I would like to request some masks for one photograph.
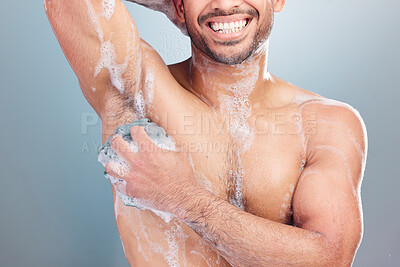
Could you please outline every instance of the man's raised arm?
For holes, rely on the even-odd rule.
[[[129,99],[140,87],[141,81],[142,57],[141,53],[140,40],[134,21],[121,0],[108,1],[104,0],[44,0],[44,6],[51,25],[66,57],[78,78],[82,90],[86,98],[101,118],[107,106],[107,101],[110,95],[120,95]]]

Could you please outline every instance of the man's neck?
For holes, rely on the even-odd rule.
[[[267,66],[268,58],[268,42],[266,42],[252,55],[242,63],[234,65],[228,65],[216,62],[207,57],[194,46],[192,48],[192,55],[189,66],[189,79],[190,85],[195,94],[199,96],[206,103],[216,108],[220,108],[222,98],[229,97],[240,98],[252,102],[260,93],[265,94],[265,90],[271,81]]]

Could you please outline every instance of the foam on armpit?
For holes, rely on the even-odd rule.
[[[153,100],[154,94],[154,73],[148,66],[145,70],[144,75],[144,86],[139,90],[135,93],[133,102],[136,118],[137,119],[141,119],[147,117],[146,108],[150,108],[151,105]]]
[[[141,126],[145,127],[145,130],[151,141],[159,147],[166,150],[176,151],[176,146],[171,137],[167,136],[165,130],[146,118],[144,118],[125,125],[119,126],[115,134],[122,137],[127,142],[128,142],[133,152],[137,152],[138,148],[136,144],[132,139],[130,131],[133,126]],[[175,216],[166,212],[153,209],[147,205],[144,200],[129,197],[126,193],[125,189],[126,185],[126,181],[115,178],[105,172],[105,177],[110,180],[122,202],[127,206],[132,206],[144,210],[150,210],[163,219],[167,223]],[[111,141],[113,137],[111,136],[100,149],[98,157],[98,160],[104,167],[110,162],[117,173],[125,174],[129,167],[111,148]]]
[[[138,119],[142,119],[146,117],[145,102],[143,95],[142,90],[140,90],[135,94],[134,101],[134,109],[136,114],[136,118]]]

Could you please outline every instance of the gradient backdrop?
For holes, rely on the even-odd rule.
[[[0,138],[1,142],[0,169],[0,266],[127,266],[114,219],[110,186],[103,176],[103,169],[97,161],[96,150],[101,141],[101,123],[82,95],[76,78],[64,57],[45,15],[41,0],[31,1],[4,1],[0,10]],[[287,5],[283,13],[277,15],[270,45],[270,72],[297,85],[327,97],[347,102],[359,110],[367,126],[369,138],[369,153],[362,191],[365,225],[364,238],[353,266],[400,266],[400,210],[398,205],[400,130],[399,124],[400,104],[399,54],[400,42],[400,0],[287,0]],[[190,54],[188,38],[182,36],[162,15],[127,2],[139,29],[141,36],[159,51],[168,64],[182,60]]]

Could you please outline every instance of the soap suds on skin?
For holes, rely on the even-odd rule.
[[[319,119],[319,120],[316,121],[317,124],[327,124],[332,126],[336,126],[341,129],[346,129],[346,133],[350,140],[354,145],[359,153],[360,157],[364,158],[364,151],[362,151],[360,143],[357,141],[353,132],[350,128],[348,128],[346,124],[342,122],[338,121],[331,121]]]
[[[122,77],[126,70],[130,60],[132,56],[132,44],[129,42],[127,44],[127,55],[123,63],[121,64],[116,63],[116,54],[115,49],[113,45],[110,40],[104,40],[104,35],[99,19],[94,10],[93,6],[89,0],[83,0],[87,6],[88,10],[88,14],[90,21],[94,28],[97,34],[98,38],[100,42],[100,60],[95,68],[94,75],[95,79],[99,75],[102,69],[107,69],[110,76],[111,83],[121,94],[125,94],[125,85],[126,81]],[[103,8],[103,15],[106,14],[106,18],[111,17],[114,12],[115,4],[115,0],[103,0],[102,4]],[[131,33],[128,37],[128,41],[132,38]],[[132,26],[132,32],[133,30],[133,24]]]
[[[249,125],[248,120],[252,114],[252,106],[249,97],[253,91],[260,74],[260,66],[257,64],[253,64],[257,55],[261,53],[268,53],[268,41],[267,41],[259,47],[254,55],[247,61],[250,63],[245,66],[238,66],[238,71],[232,75],[243,77],[240,81],[233,84],[226,84],[226,89],[228,94],[219,93],[218,100],[220,103],[220,112],[223,114],[229,114],[229,119],[228,130],[232,137],[234,144],[234,149],[236,149],[234,159],[236,168],[229,170],[228,179],[233,179],[234,191],[230,200],[230,203],[241,209],[244,209],[244,205],[242,188],[243,179],[246,173],[242,165],[241,158],[245,152],[249,149],[253,142],[255,132],[253,128]],[[262,75],[264,80],[269,80],[271,77],[268,70],[266,61]],[[204,70],[207,74],[215,70],[208,68]],[[206,82],[206,77],[202,74],[203,82]]]
[[[137,209],[135,209],[136,214],[139,220],[139,224],[140,230],[143,235],[145,240],[150,247],[150,248],[154,253],[159,254],[163,254],[164,252],[164,251],[161,245],[157,243],[150,241],[147,231],[147,226],[143,223],[142,218],[141,211]]]
[[[164,253],[164,258],[166,259],[168,266],[175,267],[179,267],[179,260],[180,244],[181,242],[183,246],[181,248],[182,255],[186,255],[185,248],[185,242],[188,238],[189,236],[184,233],[181,226],[182,226],[182,222],[178,221],[174,221],[174,225],[172,227],[165,231],[166,236],[166,240],[168,244],[168,251]],[[183,258],[184,262],[184,266],[187,266],[186,259],[186,257]]]
[[[146,117],[147,117],[146,108],[149,109],[152,103],[154,95],[154,82],[155,78],[154,73],[148,66],[145,71],[144,85],[143,88],[136,92],[135,94],[133,103],[136,116],[136,119],[142,119]]]
[[[201,257],[205,262],[207,265],[208,266],[219,266],[219,265],[221,261],[221,257],[219,253],[218,254],[218,250],[210,248],[210,247],[204,240],[200,240],[200,248],[199,246],[200,251],[195,250],[191,250],[190,253],[191,254],[197,255]],[[215,252],[217,256],[217,258],[212,257],[207,259],[206,255],[214,254]]]
[[[245,175],[245,171],[242,165],[241,158],[245,152],[249,149],[254,140],[254,130],[248,123],[248,119],[252,113],[252,106],[249,97],[254,89],[260,73],[260,67],[256,64],[251,64],[256,58],[252,57],[249,61],[249,65],[243,66],[237,65],[237,72],[232,75],[243,77],[240,82],[231,84],[227,83],[223,85],[226,89],[226,94],[218,92],[218,100],[220,104],[220,114],[229,114],[228,121],[228,131],[232,137],[233,145],[232,155],[228,157],[231,164],[227,174],[228,182],[228,187],[233,186],[233,193],[230,188],[227,188],[231,203],[239,208],[244,209],[242,186],[242,181]],[[212,84],[208,84],[209,76],[217,74],[221,71],[217,68],[213,67],[213,62],[206,58],[197,59],[194,54],[192,60],[201,73],[201,78],[205,86],[212,88]],[[264,49],[268,48],[266,44],[263,44]],[[200,93],[199,97],[204,99]],[[203,63],[197,64],[200,60]]]
[[[137,209],[135,211],[138,217],[139,221],[140,231],[144,236],[144,240],[137,237],[138,240],[146,241],[148,245],[153,252],[157,254],[162,255],[168,266],[179,266],[180,258],[182,255],[183,259],[183,266],[187,266],[186,251],[186,246],[185,242],[190,237],[182,230],[183,223],[178,220],[174,220],[168,223],[167,228],[164,232],[164,240],[167,247],[165,250],[160,244],[160,240],[156,240],[156,242],[150,240],[148,234],[149,228],[143,223],[141,211]]]
[[[108,22],[114,14],[115,6],[115,0],[103,0],[102,3],[102,16],[107,19]]]
[[[147,100],[146,104],[149,106],[151,105],[154,97],[154,86],[155,76],[153,70],[152,70],[148,67],[146,68],[145,79],[145,83],[144,89],[145,87],[146,100]]]
[[[197,182],[201,185],[208,191],[215,194],[215,193],[213,190],[212,185],[209,179],[201,172],[196,170],[190,152],[189,153],[189,162],[191,166],[194,171],[195,178]],[[208,158],[207,160],[207,165],[208,163]]]
[[[95,69],[94,77],[97,77],[103,68],[107,69],[109,73],[111,82],[114,87],[118,89],[121,94],[124,94],[125,91],[124,80],[121,76],[125,73],[128,63],[127,58],[123,64],[117,64],[115,56],[116,55],[114,47],[109,40],[101,43],[100,54],[100,59]]]
[[[142,90],[140,90],[135,94],[134,101],[134,108],[137,120],[138,119],[142,119],[146,117],[145,102],[143,95]]]

